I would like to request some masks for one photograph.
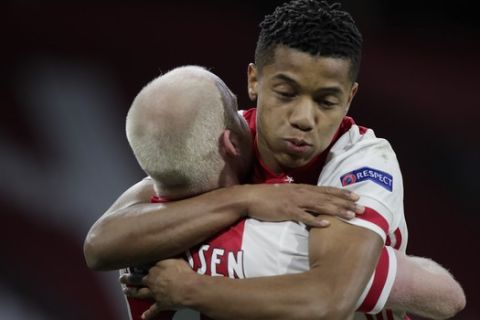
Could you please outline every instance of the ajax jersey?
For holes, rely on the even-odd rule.
[[[405,251],[408,235],[403,210],[403,187],[400,169],[394,152],[386,140],[377,138],[371,130],[355,125],[351,118],[346,117],[332,143],[327,150],[308,166],[308,171],[304,168],[281,175],[274,175],[257,159],[253,180],[258,183],[293,183],[298,182],[346,188],[360,195],[359,203],[366,207],[365,213],[347,222],[370,230],[378,234],[384,241],[385,245],[376,268],[357,303],[359,310],[355,315],[355,319],[383,319],[387,320],[405,319],[404,313],[395,313],[389,310],[383,310],[395,278],[396,268],[394,249]],[[186,256],[193,269],[200,274],[215,276],[225,276],[238,279],[303,272],[309,270],[308,247],[308,231],[304,224],[293,222],[263,222],[250,218],[241,220],[208,241],[187,251]],[[166,313],[158,319],[206,319],[206,317],[190,311]],[[255,108],[242,113],[255,138]],[[129,301],[130,310],[145,309],[137,306],[135,301]],[[132,320],[140,319],[138,315],[131,314]]]

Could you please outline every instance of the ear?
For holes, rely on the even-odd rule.
[[[345,114],[347,114],[349,110],[351,103],[358,90],[359,85],[358,82],[355,82],[352,86],[351,91],[350,91],[347,103],[347,108],[346,106]]]
[[[223,147],[224,151],[228,156],[233,157],[238,156],[240,153],[238,148],[238,144],[235,138],[235,136],[230,130],[226,129],[222,134],[221,140],[222,140]]]
[[[256,100],[258,95],[257,92],[258,79],[257,74],[257,69],[254,63],[250,63],[248,66],[247,72],[248,86],[248,93],[249,97],[252,101]]]

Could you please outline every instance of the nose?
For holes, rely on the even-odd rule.
[[[290,114],[289,121],[293,127],[306,132],[310,131],[314,128],[315,124],[315,120],[314,107],[311,102],[303,102],[293,106],[292,105],[292,110]]]

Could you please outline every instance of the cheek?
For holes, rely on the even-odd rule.
[[[340,125],[341,121],[340,119],[340,121],[336,121],[332,123],[331,122],[327,129],[330,134],[331,135],[332,135],[336,132]]]
[[[266,129],[270,129],[273,125],[277,118],[275,110],[275,108],[272,108],[271,104],[266,103],[262,103],[257,110],[257,118],[261,124],[261,126],[264,130]]]
[[[338,129],[343,118],[342,116],[339,120],[335,118],[335,121],[330,121],[328,122],[317,131],[317,139],[322,142],[320,143],[323,145],[327,145],[330,143]]]

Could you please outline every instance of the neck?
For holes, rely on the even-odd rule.
[[[284,169],[277,161],[273,155],[273,151],[272,153],[268,148],[266,143],[257,135],[257,152],[258,152],[257,156],[263,163],[272,173],[279,174],[283,173]]]

